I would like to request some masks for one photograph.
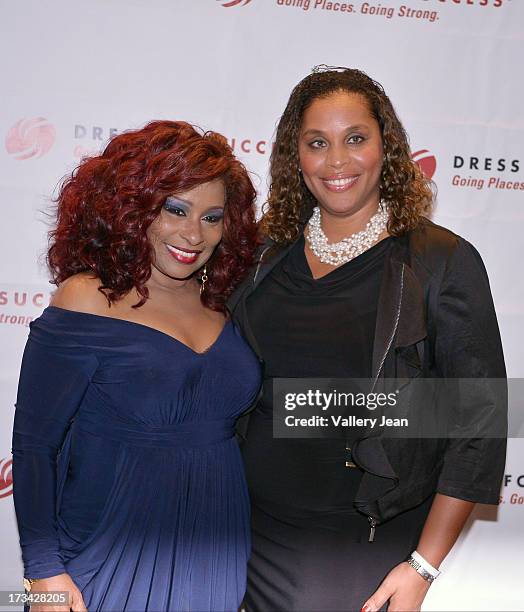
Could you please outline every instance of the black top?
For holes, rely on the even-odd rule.
[[[247,301],[247,312],[251,328],[266,364],[263,396],[251,417],[244,454],[253,503],[278,508],[287,516],[303,517],[320,512],[354,511],[352,502],[361,477],[360,470],[345,467],[347,455],[344,440],[300,439],[274,439],[272,431],[272,378],[317,378],[328,377],[367,378],[371,376],[372,351],[378,299],[385,257],[390,245],[390,239],[384,240],[353,260],[341,266],[319,279],[313,279],[304,251],[304,240],[302,236],[288,254],[261,283]]]
[[[379,382],[385,378],[482,378],[491,389],[467,396],[455,406],[458,437],[453,441],[427,437],[423,443],[415,443],[412,438],[398,438],[384,446],[380,437],[367,435],[358,443],[358,461],[365,471],[358,491],[360,511],[383,522],[416,505],[435,492],[478,503],[498,504],[504,469],[506,444],[503,430],[500,437],[471,438],[471,424],[479,418],[478,406],[482,406],[483,423],[497,433],[507,425],[507,398],[501,397],[498,380],[506,377],[502,346],[487,274],[481,257],[475,247],[461,237],[423,217],[415,228],[400,236],[391,237],[385,262],[377,313],[373,353],[373,375],[377,375]],[[228,300],[228,307],[235,321],[257,351],[247,315],[247,301],[267,276],[295,245],[280,245],[267,238],[258,265]],[[440,397],[424,397],[422,403],[432,414],[443,408],[439,404]],[[252,412],[240,420],[238,431],[245,438]],[[274,257],[266,257],[269,248]]]

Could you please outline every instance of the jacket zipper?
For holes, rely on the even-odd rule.
[[[375,537],[375,533],[377,524],[377,520],[373,517],[371,516],[367,516],[368,520],[370,524],[370,531],[368,539],[368,542],[372,543],[374,541]]]
[[[372,387],[370,392],[373,392],[378,381],[379,376],[382,369],[388,353],[390,349],[392,344],[398,327],[400,316],[403,295],[404,279],[405,264],[402,264],[402,267],[400,283],[400,294],[398,304],[395,322],[385,350],[374,378]]]
[[[386,347],[375,376],[372,387],[371,392],[373,392],[377,384],[380,373],[381,372],[388,353],[391,347],[398,327],[400,316],[403,295],[404,279],[405,264],[402,264],[401,278],[400,283],[400,293],[395,321],[395,322]],[[376,518],[369,515],[367,517],[370,527],[368,542],[370,543],[374,542],[375,538],[376,529],[378,522]]]

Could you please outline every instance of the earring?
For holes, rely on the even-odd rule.
[[[205,289],[205,284],[208,280],[207,269],[207,265],[205,265],[202,272],[201,279],[200,277],[201,282],[200,291],[200,295],[202,295]]]

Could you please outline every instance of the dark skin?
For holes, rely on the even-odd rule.
[[[216,341],[226,323],[224,314],[210,310],[202,305],[200,298],[200,285],[197,279],[198,272],[211,256],[222,237],[223,227],[222,217],[225,204],[225,192],[223,183],[219,180],[200,185],[187,192],[176,194],[166,204],[147,232],[147,236],[154,250],[154,258],[150,278],[145,285],[149,291],[149,299],[140,308],[132,308],[141,300],[135,289],[110,306],[104,295],[98,290],[101,284],[99,279],[88,273],[80,273],[69,278],[60,285],[52,298],[51,305],[55,307],[134,322],[158,330],[181,342],[195,352],[202,353]],[[32,605],[31,612],[57,612],[71,609],[75,612],[87,612],[82,594],[68,573],[58,575],[38,580],[32,588],[39,592],[64,591],[69,592],[70,604],[66,606]]]
[[[300,166],[305,183],[316,199],[321,210],[322,228],[330,244],[363,229],[378,208],[380,197],[380,179],[383,160],[383,144],[379,125],[369,111],[366,101],[361,96],[344,92],[338,92],[316,100],[304,111],[298,145]],[[416,549],[432,566],[438,568],[455,543],[474,507],[474,503],[436,493]],[[411,567],[403,561],[391,570],[379,587],[362,606],[364,611],[377,611],[389,600],[388,611],[419,611],[430,585]],[[315,256],[306,242],[305,253],[313,278],[321,278],[335,269],[332,265],[323,263]],[[385,230],[378,240],[385,239],[388,235]]]
[[[474,507],[475,503],[462,500],[437,493],[433,502],[416,549],[433,567],[438,568],[455,543]],[[364,604],[363,610],[370,611],[377,611],[389,600],[388,612],[419,610],[431,584],[425,580],[404,561],[392,569],[377,590]]]
[[[222,236],[222,218],[225,196],[224,187],[220,180],[197,187],[189,192],[175,195],[148,229],[148,237],[154,249],[155,257],[151,271],[151,276],[146,285],[149,291],[149,298],[141,308],[132,308],[140,301],[140,297],[135,290],[110,305],[98,289],[101,281],[88,273],[77,274],[62,283],[53,297],[51,304],[63,308],[132,321],[158,330],[178,340],[196,352],[203,352],[212,344],[221,331],[224,324],[224,315],[205,308],[200,302],[199,285],[196,274],[210,257]],[[190,251],[191,258],[186,262],[177,259],[177,252],[173,257],[173,247]]]

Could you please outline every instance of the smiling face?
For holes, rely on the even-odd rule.
[[[167,198],[158,216],[148,229],[147,236],[154,250],[153,275],[161,275],[176,280],[186,280],[202,267],[209,259],[222,237],[225,200],[225,188],[222,180],[215,180],[198,186],[185,192],[178,193]]]
[[[380,197],[379,189],[383,159],[383,144],[379,124],[371,114],[367,101],[360,95],[342,91],[333,93],[325,97],[315,99],[304,112],[298,142],[299,162],[305,184],[316,199],[324,217],[341,218],[356,215],[364,219],[369,218],[376,212]]]

